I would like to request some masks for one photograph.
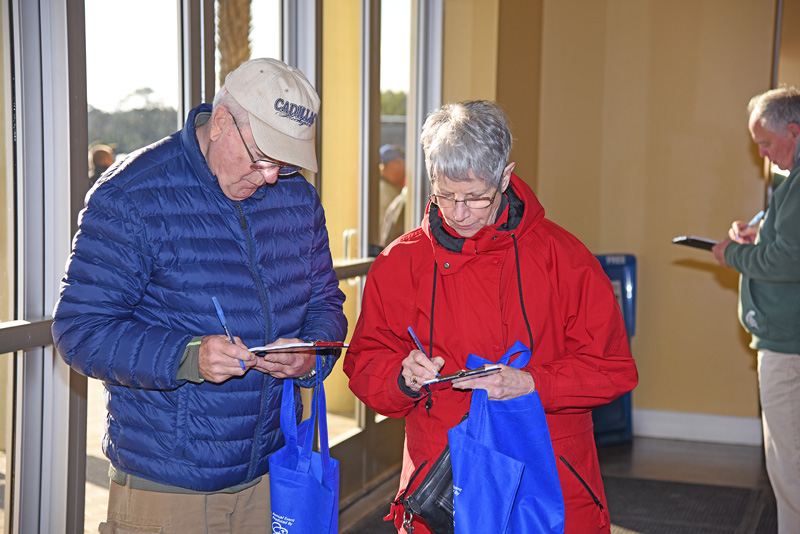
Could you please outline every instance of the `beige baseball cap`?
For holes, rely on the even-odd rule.
[[[278,60],[269,58],[257,58],[246,61],[225,77],[225,88],[242,107],[248,112],[252,134],[258,147],[271,158],[308,169],[314,172],[318,171],[315,147],[315,125],[319,110],[320,100],[315,90],[301,71]]]

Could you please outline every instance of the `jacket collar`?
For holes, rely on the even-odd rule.
[[[195,122],[199,114],[212,112],[212,106],[208,104],[200,104],[191,110],[188,115],[184,126],[180,133],[181,144],[186,158],[190,166],[201,183],[218,194],[225,196],[219,185],[217,177],[212,173],[200,148],[196,133]],[[264,198],[267,187],[263,186],[255,191],[249,198],[256,200],[260,200]]]
[[[503,194],[503,198],[498,217],[494,224],[485,226],[470,238],[460,237],[446,224],[435,204],[429,203],[424,226],[434,245],[439,245],[449,252],[475,254],[486,251],[508,248],[513,245],[511,233],[516,233],[518,237],[534,226],[544,215],[544,210],[529,187],[513,173],[510,185]]]

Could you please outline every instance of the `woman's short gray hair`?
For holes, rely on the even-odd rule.
[[[782,133],[791,122],[800,125],[800,90],[793,86],[783,86],[757,95],[750,100],[747,107],[748,117],[756,117],[764,128],[777,133]]]
[[[508,162],[512,142],[512,138],[506,115],[497,103],[488,101],[467,101],[465,102],[446,104],[440,109],[429,114],[422,128],[421,141],[425,156],[427,169],[431,186],[442,176],[455,181],[481,180],[491,188],[499,186],[503,171]]]

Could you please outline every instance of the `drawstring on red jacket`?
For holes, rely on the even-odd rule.
[[[431,321],[430,319],[429,342],[429,353],[431,358],[434,358],[433,349],[433,324],[435,304],[436,288],[438,265],[434,260],[433,282],[431,311],[430,313]],[[424,388],[426,391],[427,400],[426,398],[425,406],[428,417],[430,417],[430,410],[433,406],[432,393],[429,385],[425,385]]]
[[[519,254],[517,242],[515,233],[512,231],[511,236],[514,243],[514,248],[516,261],[518,286],[521,307],[524,320],[528,331],[530,344],[529,348],[533,352],[533,339],[530,325],[527,316],[524,303],[521,279],[521,274]]]

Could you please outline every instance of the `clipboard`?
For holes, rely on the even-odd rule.
[[[671,241],[675,244],[683,245],[710,251],[714,245],[718,244],[718,242],[710,239],[693,236],[680,236],[675,238]]]
[[[331,350],[337,348],[347,348],[349,345],[343,342],[334,342],[318,340],[318,341],[291,343],[266,347],[264,346],[248,348],[251,353],[258,355],[262,355],[268,352],[308,352],[318,350]]]
[[[438,377],[424,381],[422,386],[448,382],[457,379],[463,378],[483,376],[494,374],[500,371],[501,367],[495,364],[493,365],[485,365],[476,369],[468,370],[463,369],[455,373]]]

